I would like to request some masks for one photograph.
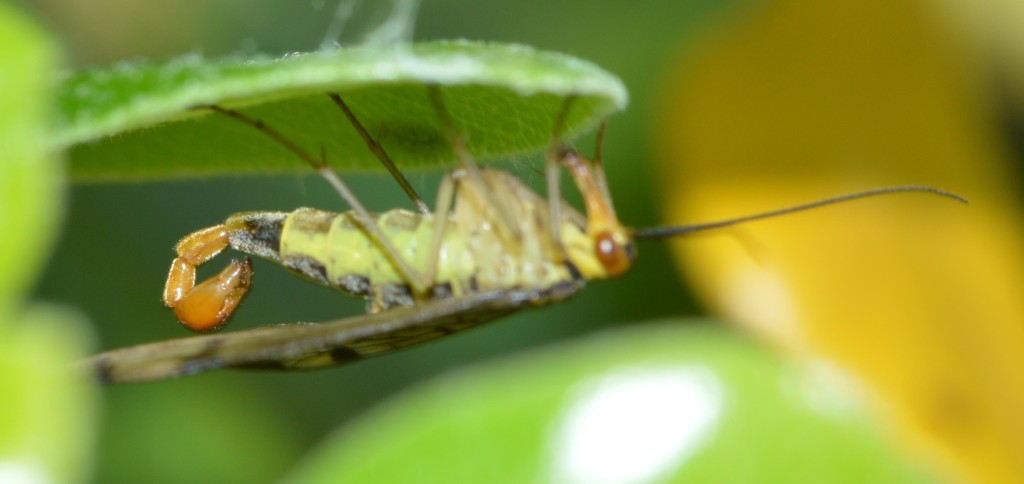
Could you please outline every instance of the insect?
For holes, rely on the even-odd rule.
[[[268,136],[316,169],[353,209],[341,214],[304,207],[291,212],[248,212],[231,215],[222,223],[190,234],[179,241],[162,297],[183,324],[196,331],[213,331],[226,324],[252,284],[252,265],[249,259],[231,261],[221,273],[195,286],[195,269],[227,248],[276,262],[304,278],[368,300],[369,313],[330,323],[279,325],[229,333],[203,335],[112,350],[90,358],[87,363],[103,382],[120,383],[178,377],[226,367],[258,369],[309,369],[350,362],[443,337],[526,308],[546,305],[571,297],[590,280],[614,277],[628,271],[636,256],[636,238],[661,238],[723,227],[866,197],[901,192],[925,192],[965,201],[957,195],[926,186],[900,186],[860,192],[712,223],[633,230],[618,221],[607,186],[601,157],[604,123],[600,129],[593,161],[560,143],[561,128],[573,103],[567,97],[554,124],[545,169],[549,197],[545,200],[509,172],[477,166],[446,108],[439,86],[429,86],[426,91],[459,165],[442,179],[434,211],[430,212],[376,140],[372,138],[338,94],[327,94],[414,202],[419,212],[397,209],[379,215],[368,212],[328,164],[324,153],[314,156],[270,126],[243,113],[214,105],[197,107],[234,118]],[[583,198],[585,216],[561,200],[559,175],[566,168]]]

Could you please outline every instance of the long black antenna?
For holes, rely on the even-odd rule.
[[[869,197],[898,193],[913,192],[922,192],[938,195],[964,203],[968,203],[967,199],[950,192],[927,186],[894,186],[857,192],[828,198],[807,203],[765,212],[713,222],[699,224],[635,229],[633,231],[633,236],[639,239],[644,238],[662,238],[721,228],[752,221],[770,218],[821,207]]]

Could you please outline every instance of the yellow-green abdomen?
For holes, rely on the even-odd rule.
[[[370,298],[372,311],[415,304],[418,299],[452,297],[484,291],[519,288],[541,289],[583,278],[578,270],[554,250],[550,240],[546,203],[513,178],[502,172],[487,170],[486,174],[494,184],[505,184],[511,192],[513,219],[520,238],[512,238],[498,230],[494,210],[461,193],[454,210],[445,220],[436,267],[427,294],[413,295],[407,280],[396,269],[395,265],[355,221],[354,215],[303,208],[290,212],[252,212],[233,215],[225,224],[229,229],[231,246],[238,250],[278,262],[290,270],[318,284],[337,288],[349,294]],[[383,234],[418,275],[427,277],[435,224],[435,218],[403,210],[393,210],[372,217]],[[562,237],[571,254],[576,240],[588,245],[585,228],[567,221],[562,227]]]
[[[394,265],[357,224],[352,213],[336,213],[304,208],[288,214],[282,228],[280,242],[280,262],[287,268],[317,283],[338,288],[352,295],[371,296],[375,290],[409,292],[408,283],[396,269]],[[393,210],[373,218],[383,233],[411,266],[422,274],[426,272],[434,226],[433,219],[403,210]],[[465,249],[455,230],[446,230],[446,235],[442,242],[437,271],[433,284],[439,291],[451,293],[472,278],[474,269],[472,257]]]

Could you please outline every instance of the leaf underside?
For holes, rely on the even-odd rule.
[[[64,79],[60,89],[60,120],[54,140],[56,149],[70,148],[71,175],[76,181],[137,180],[304,171],[310,169],[290,153],[253,128],[199,106],[214,104],[239,110],[270,125],[312,153],[325,152],[330,163],[342,171],[380,171],[381,165],[326,93],[338,92],[367,130],[403,169],[443,166],[454,160],[447,138],[428,97],[428,85],[440,86],[445,105],[473,154],[484,161],[540,151],[550,144],[556,117],[568,95],[573,98],[563,137],[570,139],[626,105],[626,92],[620,80],[590,63],[560,54],[540,52],[527,47],[456,41],[385,47],[357,47],[272,58],[210,61],[190,57],[163,63],[136,63],[79,72]]]

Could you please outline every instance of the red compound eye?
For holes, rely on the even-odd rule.
[[[618,242],[612,233],[607,232],[603,232],[598,234],[595,240],[595,252],[598,259],[605,268],[609,276],[617,276],[625,272],[631,265],[632,259],[629,248]]]

